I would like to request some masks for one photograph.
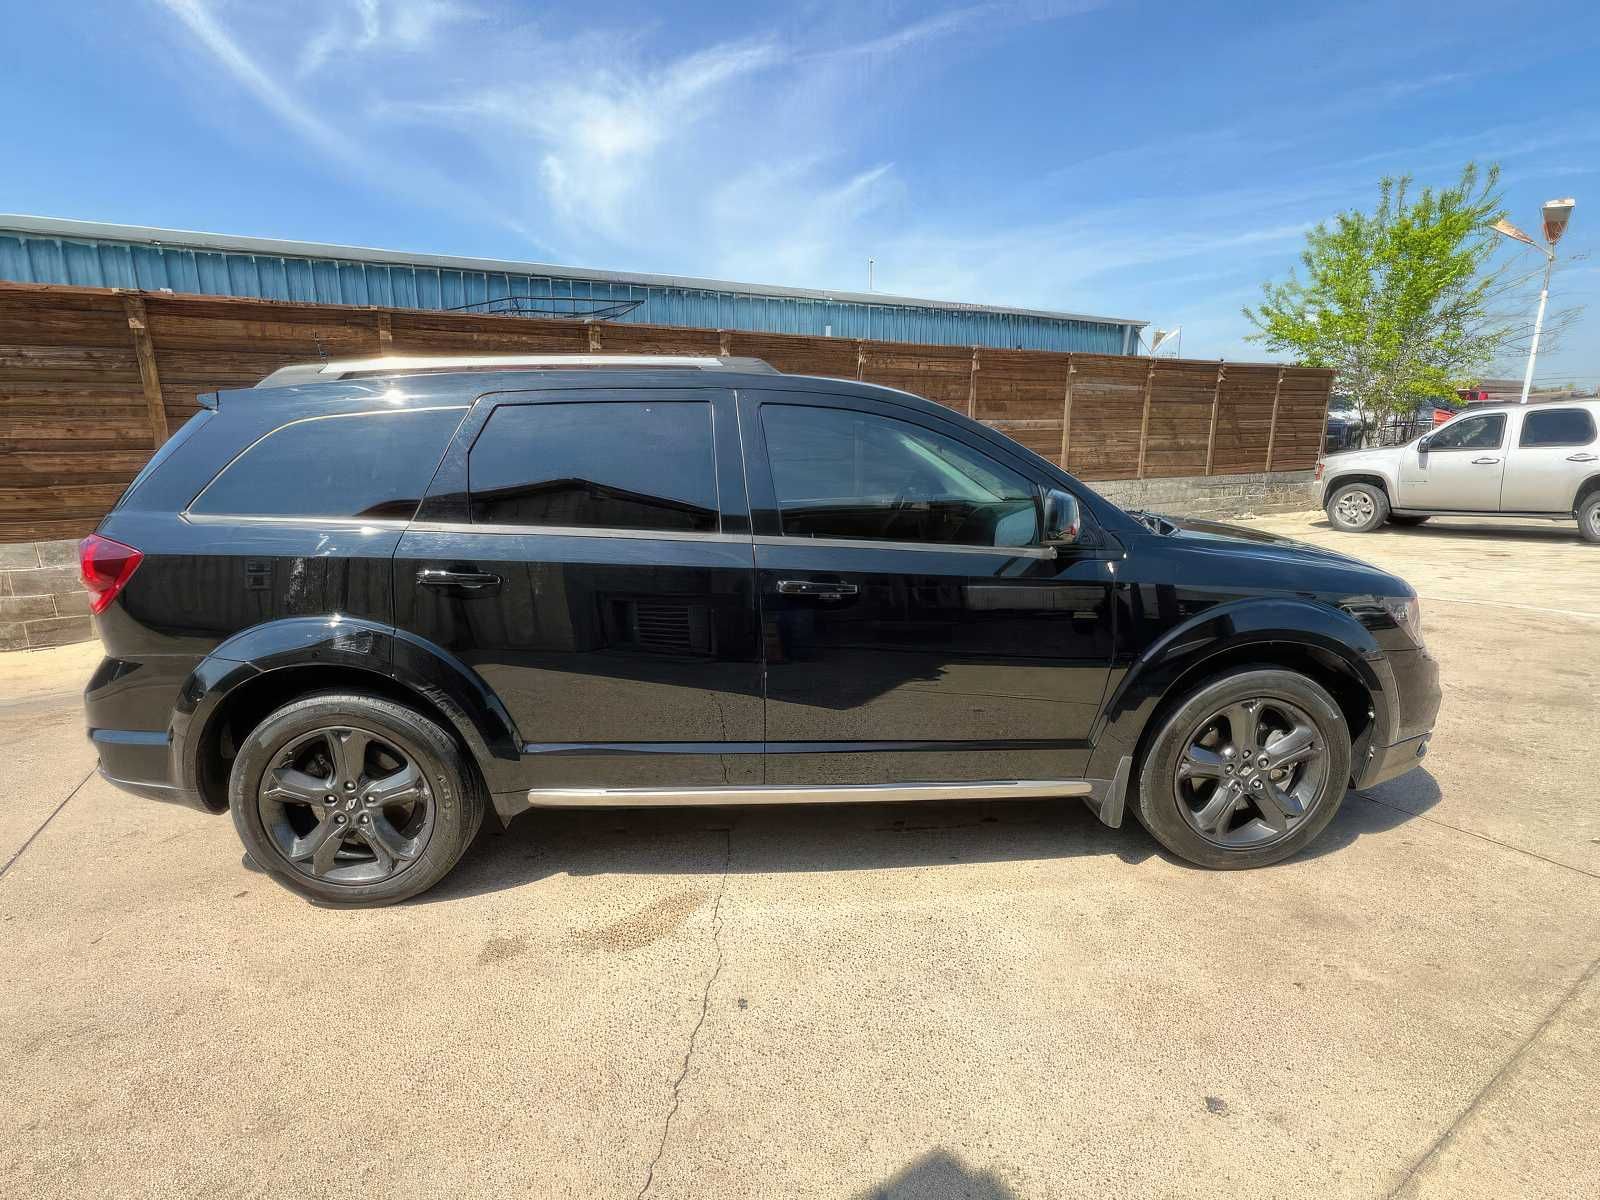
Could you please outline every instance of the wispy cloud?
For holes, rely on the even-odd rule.
[[[421,51],[430,47],[441,27],[478,16],[476,9],[448,0],[351,0],[344,4],[330,4],[323,25],[307,40],[299,56],[298,73],[303,77],[316,73],[334,54],[357,55],[377,50]]]

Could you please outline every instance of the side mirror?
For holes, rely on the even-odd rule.
[[[1426,435],[1419,440],[1418,445],[1419,452],[1425,453],[1431,448],[1433,441],[1433,435]]]
[[[1073,544],[1079,540],[1081,528],[1081,516],[1079,503],[1073,495],[1065,491],[1051,488],[1044,492],[1044,512],[1043,543],[1048,544]]]

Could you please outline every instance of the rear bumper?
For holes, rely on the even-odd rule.
[[[211,812],[196,790],[182,786],[175,771],[172,722],[174,704],[184,679],[193,671],[197,657],[161,655],[137,659],[105,658],[90,680],[84,695],[89,738],[97,753],[102,777],[121,789],[144,798],[177,803]]]
[[[91,729],[89,736],[99,756],[98,774],[120,789],[143,798],[181,804],[208,812],[212,811],[203,801],[197,792],[180,787],[173,782],[171,749],[167,734],[133,730]]]

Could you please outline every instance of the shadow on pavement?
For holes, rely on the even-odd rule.
[[[974,1170],[949,1151],[934,1149],[885,1182],[859,1196],[864,1200],[1020,1200],[1019,1195],[991,1172]]]
[[[419,904],[449,901],[530,884],[551,875],[656,874],[765,874],[925,867],[953,863],[985,863],[1112,855],[1132,865],[1156,855],[1175,865],[1188,866],[1161,848],[1131,815],[1119,830],[1106,828],[1077,799],[984,802],[614,810],[533,810],[517,818],[502,834],[492,819],[455,870],[433,889],[407,903]],[[1420,769],[1371,791],[1371,798],[1349,792],[1334,822],[1296,861],[1338,852],[1363,835],[1388,831],[1438,802],[1440,792],[1432,777]]]
[[[1417,538],[1444,541],[1500,541],[1515,540],[1552,543],[1581,542],[1582,538],[1574,524],[1561,522],[1541,522],[1537,524],[1461,523],[1462,518],[1445,518],[1453,524],[1442,524],[1437,517],[1421,525],[1404,527],[1385,525],[1366,533],[1345,535],[1345,539],[1353,543],[1372,538]],[[1331,532],[1336,532],[1328,519],[1307,522],[1307,528]]]

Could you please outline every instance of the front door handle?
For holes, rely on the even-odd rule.
[[[489,573],[425,568],[417,572],[417,584],[424,586],[445,587],[469,590],[478,590],[498,587],[503,582],[500,575]]]
[[[1593,453],[1581,452],[1567,456],[1567,461],[1579,463],[1590,462],[1596,461],[1600,457]]]
[[[776,584],[779,594],[805,596],[821,599],[839,599],[844,596],[857,594],[859,589],[856,584],[839,581],[781,580]]]
[[[1470,461],[1475,465],[1492,465],[1500,462],[1499,457],[1480,457]]]

